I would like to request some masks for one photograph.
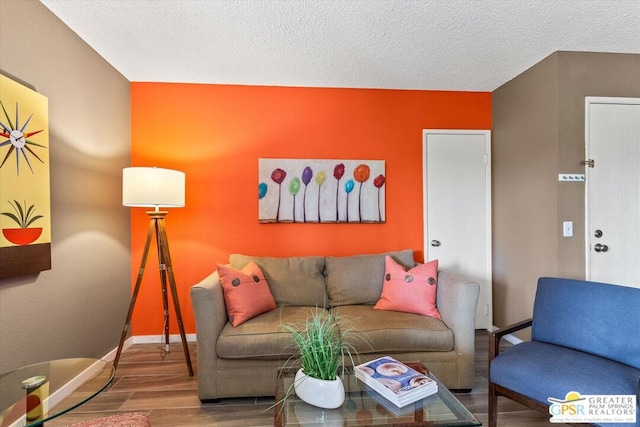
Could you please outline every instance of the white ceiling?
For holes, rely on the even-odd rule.
[[[359,0],[343,1],[279,0],[40,0],[44,4],[130,81],[181,82],[256,85],[491,91],[557,50],[640,53],[640,0]]]

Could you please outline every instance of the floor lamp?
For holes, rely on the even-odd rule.
[[[190,376],[194,375],[184,329],[170,254],[164,218],[168,212],[159,210],[163,207],[183,207],[185,203],[185,173],[178,171],[153,167],[130,167],[123,169],[123,205],[131,207],[154,207],[153,211],[146,212],[150,219],[150,223],[139,271],[113,366],[117,368],[124,342],[129,331],[131,319],[143,276],[152,238],[155,236],[157,246],[164,315],[164,329],[165,351],[169,353],[169,303],[167,289],[167,278],[171,294],[183,348]]]

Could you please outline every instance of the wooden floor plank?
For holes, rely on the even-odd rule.
[[[136,343],[123,352],[115,379],[111,387],[90,401],[65,415],[46,423],[46,427],[62,427],[72,423],[120,413],[138,411],[149,415],[154,427],[201,427],[205,426],[244,427],[271,426],[273,421],[273,397],[224,399],[216,403],[202,404],[197,397],[197,347],[194,342],[189,344],[190,354],[194,368],[194,377],[189,377],[181,344],[171,344],[171,351],[165,355],[160,345]],[[456,394],[459,400],[487,426],[488,338],[486,331],[477,331],[475,363],[476,379],[472,392]],[[504,398],[499,399],[498,427],[550,427],[549,417]]]

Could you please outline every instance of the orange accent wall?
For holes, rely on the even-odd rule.
[[[186,207],[171,210],[165,219],[185,329],[188,334],[196,332],[188,289],[216,269],[216,263],[227,263],[229,254],[238,253],[266,256],[323,255],[337,256],[412,248],[418,261],[423,261],[423,202],[422,129],[491,129],[491,93],[475,92],[273,87],[153,83],[131,83],[132,166],[160,166],[186,172]],[[262,158],[369,159],[386,161],[386,224],[259,224],[258,219],[258,160]],[[154,243],[132,321],[134,335],[160,335],[163,330],[162,304]],[[136,279],[149,222],[144,209],[132,209],[132,283]],[[172,313],[171,334],[179,333]]]

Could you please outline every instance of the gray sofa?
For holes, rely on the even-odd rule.
[[[381,254],[340,257],[324,257],[316,256],[281,258],[257,257],[236,254],[230,256],[230,266],[239,270],[253,259],[259,265],[264,274],[277,305],[276,309],[259,315],[236,327],[231,326],[227,318],[222,287],[216,271],[190,289],[196,324],[198,390],[199,400],[206,401],[230,397],[253,396],[274,396],[277,370],[296,354],[291,335],[280,326],[286,323],[300,323],[317,307],[335,311],[353,321],[353,326],[368,339],[353,341],[362,362],[386,355],[402,360],[420,360],[450,389],[471,389],[474,384],[474,324],[479,285],[466,279],[443,272],[438,272],[437,305],[443,320],[422,315],[373,309],[381,294],[385,269],[385,255],[389,255],[406,268],[415,266],[412,249]]]

